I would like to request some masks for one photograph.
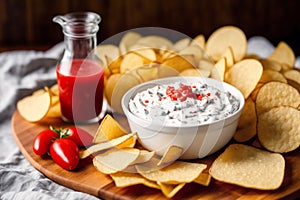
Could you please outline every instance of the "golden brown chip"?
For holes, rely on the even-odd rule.
[[[197,45],[201,47],[203,49],[205,49],[205,36],[203,34],[199,34],[201,35],[196,36],[193,40],[191,45]]]
[[[127,133],[121,126],[110,114],[106,114],[106,115],[102,120],[98,128],[93,140],[94,143],[99,143],[114,139],[122,136],[127,134],[125,133]]]
[[[254,101],[250,98],[248,98],[245,102],[245,104],[241,114],[237,130],[233,137],[236,141],[241,142],[245,142],[249,140],[255,136],[256,134],[256,130],[257,118],[256,114],[255,105]]]
[[[142,166],[136,166],[138,172],[143,176],[148,179],[153,181],[171,184],[176,184],[193,182],[207,166],[204,164],[185,162],[179,161],[177,161],[161,169],[159,169],[151,171],[145,171]]]
[[[298,70],[292,69],[294,70],[289,70],[284,72],[283,74],[286,78],[289,84],[295,88],[299,91],[300,91],[300,74],[299,70]]]
[[[41,94],[28,96],[22,99],[17,102],[17,109],[21,116],[26,120],[30,122],[36,122],[42,120],[47,114],[51,106],[51,95],[49,91],[49,89]]]
[[[276,107],[262,114],[258,118],[258,136],[259,140],[264,147],[269,150],[274,152],[283,153],[292,151],[299,147],[300,143],[300,123],[299,125],[300,117],[300,111],[296,108],[284,106],[279,106],[281,107]]]
[[[125,169],[138,158],[140,150],[133,148],[121,148],[123,149],[116,148],[112,148],[107,151],[94,157],[93,162],[94,166],[101,172],[105,174],[110,174],[114,173],[119,172]]]
[[[211,71],[214,67],[214,63],[212,61],[204,59],[203,59],[199,61],[198,66],[199,68],[204,70]]]
[[[248,97],[255,88],[261,77],[263,70],[261,63],[254,59],[247,59],[239,62],[232,66],[225,76],[225,81],[232,85],[236,87],[241,91],[244,96],[245,99],[249,98]]]
[[[136,74],[140,77],[141,81],[145,82],[147,81],[154,80],[158,78],[158,65],[154,64],[148,64],[150,65],[140,67],[136,69]]]
[[[123,75],[118,73],[116,74],[112,74],[108,79],[106,82],[105,87],[105,91],[104,89],[105,96],[109,104],[111,105],[111,102],[112,96],[114,89],[119,81],[122,77]]]
[[[116,147],[121,144],[129,140],[130,141],[131,141],[133,137],[134,139],[136,138],[135,135],[136,135],[135,133],[131,133],[131,134],[124,135],[120,137],[104,142],[93,145],[84,150],[80,151],[80,158],[83,159],[95,153],[105,150],[110,149],[114,147]]]
[[[172,77],[180,75],[179,74],[179,73],[175,68],[168,66],[164,65],[160,65],[158,68],[158,78]]]
[[[285,83],[287,83],[287,81],[285,77],[279,72],[271,70],[263,70],[263,73],[260,80],[258,81],[261,83],[265,83],[273,81],[277,81]]]
[[[226,58],[223,58],[219,60],[215,65],[211,72],[211,78],[222,81],[224,81],[225,72],[226,66]]]
[[[192,46],[188,46],[180,51],[179,50],[179,55],[192,55],[195,59],[197,61],[201,60],[203,55],[203,50],[199,47],[201,46],[194,45]]]
[[[175,70],[180,73],[181,72],[186,69],[193,69],[194,67],[193,63],[191,62],[187,56],[181,56],[177,55],[177,56],[172,57],[165,60],[161,65],[164,66],[170,67],[174,69]]]
[[[194,182],[201,185],[208,186],[210,183],[211,179],[211,175],[207,173],[202,173],[192,182]]]
[[[120,53],[121,55],[125,55],[129,50],[131,46],[133,46],[136,42],[138,40],[142,37],[139,33],[130,31],[126,33],[122,38],[119,45]]]
[[[119,48],[117,46],[110,44],[106,44],[108,45],[99,45],[97,46],[97,50],[99,57],[105,66],[107,66],[111,63],[106,62],[106,57],[108,57],[112,60],[117,60],[120,55]]]
[[[264,112],[265,112],[274,107],[283,105],[290,106],[297,108],[300,103],[300,95],[298,91],[293,87],[285,83],[277,82],[270,82],[265,84],[264,84],[259,91],[256,98],[256,107],[257,115],[259,115]]]
[[[177,52],[182,50],[189,46],[191,42],[190,39],[191,38],[184,38],[179,40],[174,44],[173,48],[176,52],[177,50]]]
[[[275,61],[268,59],[259,59],[259,60],[263,66],[264,70],[271,70],[280,72],[282,68],[282,65],[279,63]]]
[[[140,49],[138,50],[132,51],[132,53],[134,53],[142,57],[146,60],[148,60],[148,62],[155,61],[156,61],[156,54],[154,50],[152,49]]]
[[[114,181],[117,187],[125,187],[133,185],[142,184],[149,187],[157,189],[160,189],[160,187],[156,182],[150,181],[145,178],[139,174],[137,173],[119,172],[111,174],[110,175]]]
[[[147,162],[151,160],[155,154],[155,152],[154,151],[140,150],[140,153],[138,157],[134,162],[132,165],[137,164],[143,163]]]
[[[227,71],[232,65],[233,67],[234,62],[233,51],[230,45],[229,47],[227,47],[221,57],[227,59],[225,60],[226,62],[226,67]]]
[[[197,69],[196,68],[192,69],[187,69],[182,71],[179,75],[182,76],[189,76],[204,77],[209,77],[210,75],[210,71],[201,69]]]
[[[272,153],[258,149],[253,147],[240,144],[232,144],[214,161],[209,171],[209,172],[213,178],[220,181],[237,185],[249,188],[253,188],[263,190],[273,190],[279,188],[282,183],[284,176],[285,161],[282,155],[276,153]]]
[[[166,197],[171,198],[177,194],[185,185],[187,183],[172,184],[168,184],[160,182],[157,182],[160,187],[161,190]]]
[[[262,83],[258,83],[255,88],[252,92],[251,95],[251,99],[252,97],[253,101],[256,101],[257,96],[258,92],[260,89],[264,84]]]
[[[140,82],[140,80],[135,76],[129,73],[125,73],[127,74],[122,74],[120,78],[119,76],[119,81],[117,76],[117,82],[113,88],[112,91],[107,91],[111,93],[110,101],[112,110],[119,113],[123,113],[123,110],[121,104],[121,100],[124,94],[131,88],[139,84]],[[107,87],[108,86],[110,79],[114,76],[112,76],[108,79],[107,83]],[[106,88],[105,88],[106,90],[108,89]]]
[[[240,61],[246,54],[247,44],[247,40],[245,35],[243,31],[237,27],[231,26],[223,26],[212,33],[208,39],[206,45],[206,49],[209,55],[216,61],[217,61],[222,58],[222,54],[225,52],[226,48],[231,47],[233,52],[235,62]]]
[[[164,154],[161,158],[157,165],[158,166],[163,166],[175,161],[176,160],[181,156],[183,152],[183,148],[182,148],[178,146],[172,145],[171,147],[170,145]]]
[[[146,60],[141,56],[135,53],[131,52],[131,53],[126,54],[123,59],[120,66],[120,72],[123,74],[136,68],[140,67],[144,65]]]
[[[295,62],[295,56],[293,51],[290,46],[286,43],[282,41],[281,40],[273,52],[269,55],[268,59],[275,61],[282,64],[286,64],[291,68],[294,66]]]
[[[173,45],[171,41],[164,37],[154,35],[150,35],[148,36],[142,37],[138,40],[137,40],[136,44],[147,48],[159,49],[162,48],[171,49]]]

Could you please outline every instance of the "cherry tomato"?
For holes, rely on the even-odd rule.
[[[32,146],[34,153],[38,155],[42,155],[46,154],[49,150],[52,143],[58,138],[59,138],[59,134],[51,130],[44,130],[40,132],[39,132],[37,136],[35,138],[33,142],[33,146]]]
[[[50,147],[50,154],[55,163],[67,170],[74,170],[77,166],[79,162],[79,150],[77,144],[73,141],[69,139],[65,138],[61,138],[54,141]]]
[[[78,127],[71,127],[67,129],[67,133],[66,134],[68,135],[67,138],[72,140],[79,146],[87,146],[91,145],[93,141],[93,137],[86,131]]]

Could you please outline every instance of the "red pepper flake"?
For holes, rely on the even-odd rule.
[[[210,96],[212,94],[208,93],[207,92],[207,96]]]
[[[146,100],[143,102],[148,103],[149,103],[149,100]]]

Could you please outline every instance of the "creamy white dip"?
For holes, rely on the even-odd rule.
[[[186,83],[176,82],[176,83],[165,85],[159,85],[148,89],[138,93],[129,101],[129,110],[135,115],[145,120],[158,121],[166,125],[174,125],[179,126],[184,124],[195,125],[216,121],[224,118],[232,114],[238,110],[240,104],[236,97],[235,97],[230,93],[226,91],[222,91],[212,86],[198,82],[194,83]]]

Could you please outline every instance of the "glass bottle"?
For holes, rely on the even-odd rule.
[[[76,123],[84,123],[97,122],[100,118],[103,101],[104,79],[104,69],[102,63],[97,54],[96,46],[97,44],[97,39],[96,35],[99,29],[98,23],[102,20],[98,14],[90,12],[77,12],[75,13],[70,13],[62,16],[60,15],[53,18],[53,21],[61,25],[64,36],[64,44],[65,48],[62,56],[56,68],[58,87],[59,85],[59,94],[61,107],[62,117],[64,121]]]

